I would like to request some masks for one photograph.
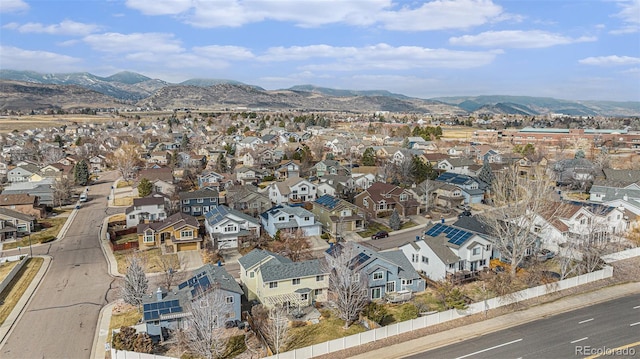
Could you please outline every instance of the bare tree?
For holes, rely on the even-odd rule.
[[[268,318],[264,324],[262,330],[263,335],[276,354],[279,354],[281,350],[285,348],[291,338],[289,334],[289,320],[287,317],[287,311],[282,307],[278,306],[270,310],[268,314]]]
[[[356,320],[359,314],[369,301],[368,288],[368,279],[366,273],[360,273],[361,269],[361,264],[358,260],[359,254],[355,246],[352,242],[347,242],[343,244],[337,244],[333,246],[330,252],[326,254],[326,272],[329,273],[329,297],[337,309],[338,317],[345,322],[344,329],[348,328],[352,322]]]
[[[43,164],[48,165],[56,162],[64,158],[65,154],[63,150],[57,147],[51,147],[44,151],[43,154]]]
[[[279,235],[279,239],[272,242],[272,250],[277,253],[290,259],[295,262],[298,262],[312,257],[311,249],[311,245],[308,237],[302,229],[299,228],[294,231],[280,231]]]
[[[144,271],[144,264],[140,257],[132,254],[127,260],[128,264],[125,276],[125,282],[122,291],[123,300],[127,303],[139,307],[142,303],[142,299],[148,289],[148,280]]]
[[[54,182],[52,186],[53,192],[53,196],[54,206],[56,202],[60,206],[71,198],[73,185],[74,185],[73,180],[67,177],[63,177],[58,179]]]
[[[228,339],[224,332],[224,322],[227,317],[227,314],[233,311],[231,307],[226,301],[222,291],[218,288],[213,288],[193,300],[190,305],[191,319],[184,331],[187,346],[192,353],[202,358],[209,359],[217,358],[222,356],[226,350]]]
[[[181,269],[182,264],[179,256],[168,255],[160,256],[159,265],[162,271],[161,274],[161,279],[160,283],[165,287],[167,291],[170,291],[173,285],[174,285],[180,280],[180,276],[178,271]]]
[[[489,229],[493,242],[494,248],[500,252],[501,257],[509,263],[511,276],[515,277],[517,267],[522,264],[526,256],[532,254],[539,242],[538,233],[544,232],[549,223],[539,218],[553,218],[559,215],[562,206],[555,205],[551,202],[552,194],[552,188],[544,179],[543,171],[539,167],[532,169],[533,178],[519,176],[516,167],[510,167],[497,175],[492,185],[492,197],[495,208],[482,214],[478,217]]]
[[[127,144],[123,144],[119,149],[115,151],[111,157],[111,164],[115,169],[119,171],[121,176],[126,180],[132,178],[134,169],[140,162],[140,160],[137,145]]]

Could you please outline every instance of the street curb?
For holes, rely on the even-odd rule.
[[[106,339],[108,335],[110,323],[113,308],[117,302],[111,302],[102,307],[100,311],[98,320],[94,335],[94,340],[91,351],[89,359],[104,359],[107,350],[109,350],[107,347]],[[101,348],[105,349],[100,356],[101,351],[100,347]]]
[[[35,292],[39,286],[49,269],[52,257],[47,255],[35,256],[44,259],[43,264],[34,278],[27,288],[25,292],[15,306],[5,321],[0,327],[0,352],[6,341],[6,340],[13,330],[15,324],[19,321],[23,314],[25,309],[31,301]]]

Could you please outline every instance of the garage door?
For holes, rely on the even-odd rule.
[[[197,242],[192,242],[194,243],[181,243],[177,244],[177,251],[184,251],[193,250],[197,250]]]

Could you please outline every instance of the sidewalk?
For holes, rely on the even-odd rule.
[[[463,327],[459,327],[396,344],[349,357],[359,359],[368,359],[372,357],[387,358],[400,358],[420,353],[424,351],[438,348],[453,344],[467,339],[488,334],[537,320],[543,318],[633,294],[640,293],[640,281],[625,284],[612,286],[581,294],[565,297],[524,310],[510,313],[471,324]]]
[[[2,325],[0,327],[0,349],[2,346],[6,338],[17,321],[20,317],[33,295],[48,270],[49,269],[52,257],[48,256],[35,256],[45,259],[41,267],[14,308]]]

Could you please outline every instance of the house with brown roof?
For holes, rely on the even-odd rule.
[[[46,217],[46,211],[44,206],[39,203],[39,197],[24,193],[18,194],[0,194],[0,208],[5,208],[35,217],[37,219],[41,219]]]
[[[150,249],[155,247],[166,246],[173,252],[177,252],[189,250],[198,250],[202,248],[202,243],[203,239],[199,234],[199,222],[195,217],[179,212],[159,222],[142,223],[137,225],[137,231],[139,246],[140,250]]]
[[[361,208],[369,215],[376,218],[389,215],[395,208],[399,215],[404,217],[418,214],[419,202],[413,196],[410,191],[397,186],[381,182],[375,182],[367,189],[355,196],[355,200],[354,204]]]
[[[138,172],[138,181],[144,178],[148,179],[153,185],[153,191],[161,193],[167,195],[171,195],[175,190],[175,180],[172,169],[168,167],[155,167],[153,168],[143,169]],[[134,187],[138,185],[136,184]]]
[[[69,178],[72,176],[73,166],[71,165],[66,165],[59,163],[52,163],[40,169],[40,173],[43,177],[54,178],[57,180],[65,178]]]
[[[12,239],[18,239],[19,236],[30,234],[34,230],[35,218],[32,216],[28,215],[6,208],[0,208],[0,242]]]

